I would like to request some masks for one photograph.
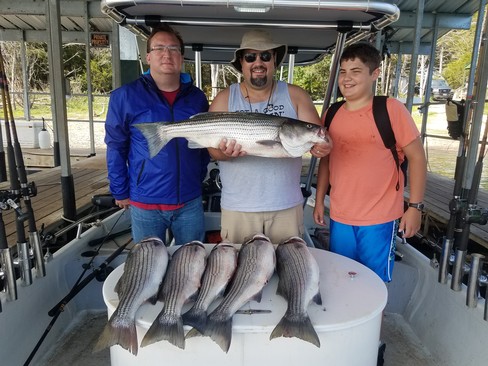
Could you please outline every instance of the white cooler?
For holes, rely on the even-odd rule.
[[[382,313],[387,301],[387,289],[382,280],[368,268],[348,258],[326,251],[310,248],[320,267],[320,287],[323,305],[321,306],[311,303],[307,310],[321,343],[320,348],[297,338],[283,338],[269,339],[270,334],[286,311],[287,302],[282,297],[276,294],[278,279],[276,272],[264,290],[261,302],[251,301],[241,309],[260,309],[271,310],[271,313],[245,314],[235,314],[233,318],[233,331],[231,344],[228,353],[223,352],[221,348],[208,337],[198,337],[187,339],[185,349],[180,349],[166,341],[160,341],[139,349],[137,357],[118,345],[111,347],[111,365],[116,366],[154,365],[189,366],[201,365],[221,366],[260,365],[273,366],[320,365],[329,366],[376,366]],[[136,323],[139,343],[162,308],[162,303],[158,301],[157,305],[145,304],[138,310]],[[115,285],[123,272],[123,263],[109,275],[103,286],[103,297],[108,309],[108,318],[114,312],[118,303],[118,297],[114,290]],[[213,245],[206,244],[206,248],[209,253]],[[184,307],[185,312],[191,305]],[[185,326],[185,332],[191,328]]]

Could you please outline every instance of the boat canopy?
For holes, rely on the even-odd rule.
[[[399,19],[400,11],[396,5],[383,1],[352,1],[254,0],[237,1],[224,0],[102,0],[102,11],[122,25],[143,36],[149,34],[150,28],[161,22],[168,22],[180,32],[188,47],[201,52],[202,62],[227,63],[233,58],[233,52],[239,46],[243,33],[250,28],[266,29],[276,42],[288,45],[290,54],[295,54],[295,64],[304,64],[316,62],[325,54],[329,53],[334,49],[337,39],[337,32],[347,34],[349,40],[358,37],[366,37],[369,33],[378,31]],[[187,52],[184,57],[189,61],[194,61],[195,52]]]

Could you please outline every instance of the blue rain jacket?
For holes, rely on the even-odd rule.
[[[105,127],[106,134],[108,178],[112,195],[118,200],[129,198],[134,201],[151,204],[179,204],[187,202],[200,196],[202,182],[205,177],[210,158],[207,149],[189,149],[187,140],[183,138],[176,138],[170,141],[154,158],[150,158],[146,139],[134,125],[143,122],[161,122],[170,123],[188,118],[195,114],[208,111],[209,104],[203,92],[194,85],[189,74],[181,74],[181,86],[173,106],[169,105],[158,89],[150,74],[146,73],[138,79],[115,90],[111,94]]]

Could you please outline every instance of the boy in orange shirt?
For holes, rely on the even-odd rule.
[[[400,164],[407,156],[409,164],[410,205],[404,213],[403,204],[403,184],[397,184],[404,181],[403,173],[398,169],[390,150],[385,147],[373,117],[372,104],[374,95],[373,86],[380,73],[381,56],[377,49],[368,43],[359,43],[347,47],[341,56],[338,82],[339,88],[346,102],[336,113],[328,131],[335,146],[329,155],[321,160],[319,165],[314,219],[317,224],[324,225],[324,199],[330,183],[330,250],[356,260],[373,270],[386,282],[390,282],[394,261],[396,232],[401,231],[404,238],[412,237],[420,228],[426,177],[426,159],[419,132],[410,114],[401,102],[393,98],[387,99],[387,108],[395,138]]]

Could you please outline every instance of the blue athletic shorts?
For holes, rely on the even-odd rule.
[[[348,257],[357,261],[371,269],[385,282],[390,282],[395,258],[395,248],[396,234],[398,230],[398,220],[396,220],[382,224],[366,226],[355,226],[343,224],[330,219],[330,250],[335,253]]]

